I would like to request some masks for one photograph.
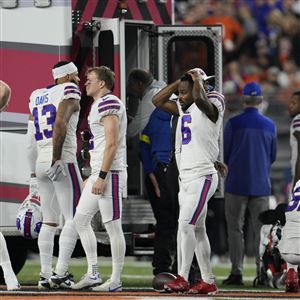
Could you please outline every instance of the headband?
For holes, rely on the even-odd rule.
[[[56,79],[61,78],[69,74],[71,74],[79,71],[73,62],[71,62],[67,64],[56,68],[52,69],[52,73],[55,80]]]

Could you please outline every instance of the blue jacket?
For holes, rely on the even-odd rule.
[[[224,135],[224,160],[228,167],[228,174],[226,180],[225,191],[234,194],[248,196],[263,196],[270,195],[271,191],[270,173],[271,165],[276,159],[277,146],[276,135],[276,127],[272,120],[263,115],[255,108],[246,108],[244,112],[237,116],[230,119],[226,125]]]
[[[140,155],[144,170],[146,174],[154,172],[158,161],[164,164],[169,164],[171,156],[172,147],[171,140],[171,114],[165,112],[158,108],[156,108],[152,113],[147,124],[142,133],[140,139]]]

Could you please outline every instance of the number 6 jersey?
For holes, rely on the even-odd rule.
[[[219,140],[225,106],[224,101],[224,96],[216,91],[207,93],[208,100],[212,102],[214,106],[218,109],[218,119],[215,124],[194,103],[184,112],[178,102],[177,103],[180,115],[180,119],[177,126],[180,126],[177,131],[176,138],[176,148],[181,147],[181,149],[176,149],[180,156],[180,160],[179,167],[180,177],[182,181],[190,180],[197,177],[218,173],[214,167],[214,163],[217,159],[219,152]]]
[[[66,99],[74,99],[80,101],[81,97],[81,93],[78,87],[75,83],[69,82],[33,91],[30,97],[29,106],[32,116],[33,114],[35,129],[35,138],[37,142],[38,150],[38,161],[52,161],[52,147],[53,149],[52,139],[53,131],[58,107],[61,102]],[[62,160],[67,163],[76,161],[76,153],[77,149],[76,132],[79,115],[79,111],[73,113],[68,123],[66,136],[63,147],[62,154]]]

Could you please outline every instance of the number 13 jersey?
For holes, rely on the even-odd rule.
[[[35,136],[38,147],[38,161],[42,162],[44,161],[52,161],[52,147],[53,149],[52,139],[53,131],[56,117],[56,113],[60,103],[66,99],[73,99],[80,101],[81,97],[81,93],[78,87],[75,83],[69,82],[33,91],[30,97],[29,106],[32,116],[33,114],[35,129]],[[77,149],[76,132],[79,115],[79,111],[73,113],[68,123],[66,136],[63,147],[62,154],[62,161],[67,162],[67,163],[76,161],[76,153]]]

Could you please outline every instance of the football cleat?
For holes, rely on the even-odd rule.
[[[178,275],[177,275],[176,279],[164,285],[164,289],[169,292],[185,292],[189,290],[189,284],[182,276]]]
[[[55,273],[51,276],[49,280],[51,286],[52,285],[56,285],[61,288],[70,289],[75,284],[74,282],[73,275],[68,272],[65,273],[65,274],[61,276]]]
[[[49,290],[51,286],[50,285],[49,279],[46,278],[41,275],[40,274],[40,278],[38,284],[38,289],[41,290]]]
[[[289,269],[287,273],[287,275],[285,283],[285,290],[286,292],[297,293],[299,289],[299,283],[298,272],[297,272],[293,269]]]
[[[92,291],[96,291],[111,292],[118,292],[122,291],[122,282],[112,282],[111,279],[109,279],[104,283],[102,284],[91,288]]]
[[[88,288],[90,288],[101,284],[102,282],[102,280],[99,273],[94,274],[96,275],[86,274],[84,275],[78,283],[74,284],[71,288],[77,290]]]
[[[189,289],[188,293],[193,294],[198,294],[215,295],[217,292],[218,294],[218,289],[215,283],[209,284],[201,280],[202,281],[200,281],[194,285]]]

